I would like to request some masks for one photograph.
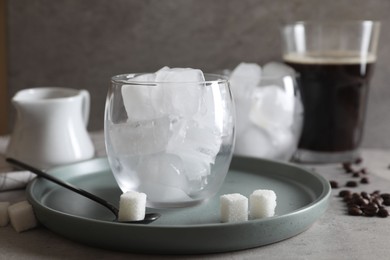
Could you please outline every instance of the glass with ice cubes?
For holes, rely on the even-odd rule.
[[[124,192],[131,190],[146,193],[147,197],[147,206],[156,208],[183,207],[197,204],[214,195],[223,183],[232,157],[235,134],[233,101],[228,82],[223,76],[208,74],[203,74],[201,70],[182,68],[172,68],[164,67],[155,73],[141,74],[129,74],[114,76],[111,81],[111,86],[108,93],[105,112],[105,140],[109,163],[115,178],[120,188]]]
[[[231,86],[235,102],[236,114],[236,130],[237,134],[234,153],[236,155],[270,159],[284,161],[289,161],[296,150],[302,127],[303,119],[303,109],[297,82],[297,76],[294,70],[283,64],[276,62],[270,62],[261,67],[257,64],[253,63],[241,63],[231,72],[226,73],[230,76]]]

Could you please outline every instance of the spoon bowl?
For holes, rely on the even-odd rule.
[[[79,188],[70,183],[67,182],[50,175],[43,171],[25,163],[15,159],[11,158],[6,158],[6,161],[15,166],[22,169],[27,170],[34,173],[38,176],[55,183],[61,186],[79,194],[92,200],[98,203],[107,208],[115,215],[115,219],[113,221],[122,223],[137,224],[148,224],[158,219],[161,215],[158,213],[149,213],[145,214],[144,220],[128,221],[118,221],[118,213],[119,211],[117,207],[102,198],[95,195],[89,192]]]

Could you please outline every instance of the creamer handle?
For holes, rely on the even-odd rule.
[[[89,119],[90,109],[90,95],[88,91],[83,89],[84,90],[80,90],[80,94],[81,94],[83,100],[82,101],[82,114],[84,123],[86,127],[87,127]]]

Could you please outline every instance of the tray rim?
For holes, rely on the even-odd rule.
[[[27,186],[27,199],[38,212],[37,216],[40,221],[42,218],[42,212],[47,212],[48,215],[58,216],[60,218],[69,218],[69,221],[76,221],[94,226],[99,226],[117,228],[125,226],[125,229],[131,228],[133,232],[135,231],[154,232],[165,232],[166,230],[186,231],[191,231],[199,233],[209,230],[211,231],[224,230],[228,231],[232,230],[247,229],[249,225],[254,227],[280,222],[286,219],[295,218],[316,207],[321,208],[321,211],[317,212],[310,222],[305,225],[305,228],[291,232],[294,234],[275,241],[271,241],[270,243],[281,241],[301,233],[308,229],[326,210],[331,192],[330,184],[326,179],[317,173],[291,163],[277,162],[272,160],[244,157],[234,157],[232,161],[233,167],[235,162],[244,160],[249,163],[263,163],[271,165],[283,165],[288,168],[292,167],[299,171],[302,171],[313,176],[321,184],[323,189],[315,199],[311,202],[302,207],[282,215],[263,219],[249,220],[245,222],[235,223],[221,223],[193,224],[189,225],[185,224],[171,225],[142,225],[117,223],[104,220],[94,219],[63,212],[49,207],[45,205],[34,196],[34,187],[39,184],[39,179],[35,179]],[[108,162],[106,157],[102,157],[86,161],[64,166],[56,167],[48,171],[50,173],[69,167],[83,163],[92,163],[96,162],[106,164],[109,170]],[[265,244],[251,246],[239,246],[230,250],[205,250],[200,249],[188,253],[208,253],[223,252],[249,248],[265,245]],[[49,227],[54,232],[74,240],[78,240],[57,231]],[[167,253],[160,249],[156,253]],[[122,251],[128,251],[128,249],[116,248]],[[84,244],[89,242],[79,240]],[[40,181],[48,182],[45,179]],[[172,252],[168,250],[169,253],[178,253]],[[98,245],[103,248],[104,245]],[[129,251],[138,251],[133,249]],[[186,254],[188,252],[179,252]],[[102,171],[107,170],[102,168]]]

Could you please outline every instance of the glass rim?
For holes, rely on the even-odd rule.
[[[211,73],[204,73],[205,79],[205,80],[201,81],[192,81],[174,82],[170,82],[152,81],[148,80],[148,81],[131,80],[136,76],[138,76],[148,74],[153,74],[153,72],[147,73],[149,72],[146,72],[142,73],[127,73],[116,75],[111,77],[111,83],[142,85],[168,84],[209,84],[217,82],[219,84],[224,84],[229,82],[229,80],[227,76],[221,74]],[[206,77],[215,77],[215,79],[213,80],[206,80]],[[133,77],[129,78],[125,78],[131,75],[133,75]]]
[[[297,71],[290,67],[293,70],[288,73],[277,75],[263,75],[263,68],[261,69],[260,80],[260,81],[265,80],[275,80],[282,79],[285,77],[291,77],[296,79],[300,77],[300,75]],[[231,72],[232,74],[233,70],[231,69],[226,69],[224,70],[226,74],[221,74],[223,75],[230,81]],[[247,78],[244,76],[238,76],[238,78]],[[215,73],[218,74],[220,73]],[[280,63],[282,63],[281,61]]]
[[[352,19],[350,20],[300,20],[288,22],[284,23],[283,26],[284,27],[299,25],[334,25],[338,24],[342,25],[349,24],[353,24],[357,25],[359,24],[370,23],[377,26],[381,25],[381,21],[377,20],[364,19],[360,20],[358,19],[354,20]]]
[[[259,83],[261,83],[263,81],[282,80],[287,77],[291,77],[291,78],[295,79],[295,80],[300,78],[300,73],[294,70],[294,71],[288,74],[280,75],[264,75],[266,76],[261,75],[260,78]],[[240,78],[247,78],[244,76],[242,77],[237,77]]]

